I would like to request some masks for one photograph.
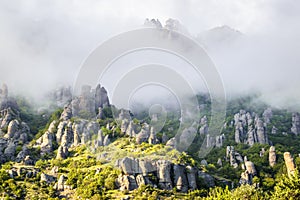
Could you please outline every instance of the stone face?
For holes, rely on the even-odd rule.
[[[72,110],[70,106],[67,106],[65,107],[60,119],[65,121],[71,119],[72,117]]]
[[[40,145],[41,147],[41,154],[48,153],[49,153],[53,150],[52,148],[53,146],[54,136],[53,134],[48,132],[47,130],[44,135],[42,137],[42,144]]]
[[[290,177],[294,175],[296,168],[293,157],[291,156],[290,152],[285,152],[284,155],[285,164],[287,169],[288,175]]]
[[[273,146],[271,146],[269,152],[269,165],[272,167],[274,167],[276,163],[276,154],[275,147]]]
[[[252,180],[253,178],[257,173],[257,172],[253,163],[254,162],[248,161],[246,161],[248,159],[245,159],[245,169],[246,169],[244,173],[243,171],[241,174],[241,177],[239,183],[242,184],[250,184],[250,185],[252,184]]]
[[[298,113],[293,113],[292,118],[292,125],[291,132],[296,135],[300,134],[300,114]]]
[[[239,167],[238,166],[237,161],[235,157],[235,151],[233,146],[227,146],[226,151],[226,160],[229,160],[231,166],[233,166],[235,168]]]
[[[141,130],[136,136],[136,141],[139,145],[140,144],[144,142],[147,142],[149,138],[150,134],[150,128],[148,124],[144,124]]]
[[[219,136],[216,136],[216,144],[215,142],[216,146],[217,147],[222,147],[225,140],[225,135],[223,134]]]
[[[130,191],[135,189],[139,187],[138,186],[134,176],[132,175],[119,175],[118,180],[117,178],[117,183],[121,191],[125,191],[126,190]]]
[[[188,166],[187,165],[186,170],[187,174],[188,186],[190,190],[194,190],[197,189],[197,183],[198,169],[194,167]]]
[[[257,174],[257,172],[255,168],[254,163],[250,161],[246,161],[245,164],[246,169],[249,173],[253,175],[253,176]]]
[[[244,132],[243,127],[241,122],[240,122],[236,125],[235,134],[235,141],[236,143],[240,143],[242,142],[244,138],[243,139],[244,135]]]
[[[63,135],[65,131],[65,129],[67,125],[67,121],[64,121],[60,122],[57,128],[56,139],[57,143],[61,143],[61,140]],[[51,132],[48,130],[49,133],[53,133]]]
[[[121,132],[124,133],[125,133],[128,127],[129,123],[127,119],[123,119],[125,120],[122,120],[121,125]]]
[[[135,129],[135,125],[134,125],[133,121],[130,121],[128,126],[126,130],[126,135],[130,136],[131,137],[136,137]]]
[[[128,174],[132,175],[137,174],[141,174],[145,176],[150,173],[152,173],[156,171],[156,167],[153,165],[151,161],[147,160],[143,160],[126,157],[117,161],[116,166],[120,168],[123,172],[124,174]]]
[[[262,120],[258,119],[256,123],[257,140],[258,143],[263,144],[268,144],[268,140],[267,135],[265,132],[265,128],[264,124]]]
[[[177,164],[173,166],[174,180],[174,184],[179,191],[183,192],[187,192],[188,190],[188,182],[186,174],[186,167],[183,165],[177,165]]]
[[[98,84],[96,88],[95,95],[95,104],[96,108],[102,107],[100,108],[108,107],[110,105],[109,100],[106,89],[105,88],[100,86],[100,84]]]
[[[171,162],[164,160],[160,160],[156,162],[157,167],[157,171],[159,183],[159,186],[161,189],[172,190],[173,187],[171,178],[170,174],[171,170]]]
[[[249,173],[246,169],[246,171],[241,173],[241,177],[239,183],[243,185],[247,184],[251,185],[252,183],[252,181],[253,177],[251,173]]]
[[[273,115],[272,110],[273,109],[269,108],[265,110],[262,115],[263,115],[264,122],[268,124],[269,122],[270,124],[270,121]]]
[[[156,133],[153,126],[152,128],[151,126],[150,131],[150,135],[148,139],[149,144],[156,144],[157,142]]]
[[[18,120],[13,120],[9,123],[8,128],[8,130],[6,136],[6,138],[13,138],[15,134],[16,134],[19,129],[20,122],[19,124]]]
[[[69,151],[68,153],[68,148],[65,146],[59,146],[57,153],[56,159],[66,159],[67,158]]]

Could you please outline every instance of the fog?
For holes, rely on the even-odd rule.
[[[50,90],[62,84],[73,84],[83,62],[97,46],[111,37],[122,32],[142,27],[145,18],[158,18],[163,25],[168,18],[176,19],[182,24],[189,35],[197,39],[206,50],[208,54],[214,62],[223,80],[227,94],[229,98],[241,93],[246,94],[250,91],[258,91],[262,93],[262,99],[277,106],[299,106],[300,93],[297,87],[300,83],[299,73],[300,53],[300,2],[292,0],[256,0],[250,1],[228,0],[206,1],[184,0],[172,1],[174,0],[146,1],[135,0],[129,1],[114,0],[106,1],[90,0],[84,1],[74,0],[70,1],[52,0],[39,1],[35,0],[18,1],[0,0],[0,82],[5,82],[14,93],[21,93],[39,98]],[[230,31],[225,33],[220,29],[215,30],[217,36],[211,36],[207,30],[225,25],[231,27]],[[110,88],[109,82],[105,82],[103,86]],[[232,33],[234,38],[227,39]],[[238,30],[240,34],[235,34],[234,30]]]

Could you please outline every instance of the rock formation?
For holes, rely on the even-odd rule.
[[[300,134],[300,114],[298,113],[293,113],[292,118],[292,125],[291,132],[296,135]]]
[[[263,114],[262,114],[264,122],[268,124],[269,122],[270,124],[270,121],[273,115],[272,109],[270,108],[266,108],[268,109],[264,110]]]
[[[290,152],[285,152],[284,155],[285,164],[287,169],[288,176],[290,177],[294,175],[296,168],[293,157],[291,156]]]
[[[240,112],[234,115],[235,133],[235,142],[238,143],[245,143],[250,145],[251,146],[256,143],[264,144],[268,144],[269,142],[268,137],[266,131],[266,122],[265,122],[258,117],[259,116],[254,113],[250,114],[251,113],[244,111],[246,110],[241,110]],[[264,119],[268,121],[269,122],[272,115],[272,111],[267,109],[264,113]]]
[[[147,18],[144,23],[145,26],[150,27],[158,28],[162,28],[162,26],[161,22],[157,19],[156,20],[154,19],[149,20],[148,18]]]
[[[183,192],[187,192],[189,188],[187,187],[189,186],[187,178],[186,170],[186,166],[177,164],[173,166],[174,180],[174,186],[176,186],[177,190]]]
[[[271,146],[269,150],[269,165],[272,167],[274,167],[276,163],[276,154],[275,147],[273,146]]]
[[[252,180],[255,175],[257,175],[257,172],[253,163],[254,162],[249,161],[245,161],[245,168],[246,168],[245,172],[243,172],[241,173],[241,177],[239,183],[242,184],[250,184],[250,185],[252,184]]]

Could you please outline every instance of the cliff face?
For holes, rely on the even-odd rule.
[[[126,157],[122,159],[116,161],[116,167],[120,168],[123,173],[118,177],[117,182],[118,187],[122,190],[133,190],[137,188],[143,184],[147,185],[151,185],[155,187],[159,187],[165,190],[171,190],[175,187],[178,191],[182,192],[186,192],[189,190],[194,190],[198,188],[197,183],[198,178],[202,178],[207,187],[213,187],[215,184],[214,178],[208,174],[200,170],[196,167],[193,167],[180,164],[175,164],[167,160],[162,160],[154,161],[149,159],[143,160]],[[158,180],[158,185],[156,185],[157,181],[154,180]]]

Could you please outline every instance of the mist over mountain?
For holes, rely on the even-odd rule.
[[[247,2],[216,3],[192,2],[174,4],[166,0],[159,9],[148,2],[144,5],[135,2],[131,5],[118,1],[106,2],[73,2],[65,3],[57,1],[42,3],[33,0],[25,2],[19,2],[1,1],[1,22],[2,28],[0,33],[1,47],[1,54],[0,58],[1,68],[0,81],[8,84],[13,92],[33,96],[37,99],[60,85],[73,85],[82,63],[92,50],[104,41],[121,32],[143,27],[142,25],[145,18],[154,18],[159,20],[161,25],[184,33],[197,40],[203,47],[216,65],[223,80],[228,97],[251,91],[260,92],[265,100],[277,106],[300,106],[294,101],[300,98],[296,87],[299,83],[298,75],[299,51],[299,15],[297,11],[300,5],[291,1],[283,4],[280,0],[269,3],[261,1]],[[103,84],[110,91],[108,83]],[[126,60],[137,59],[136,56]],[[177,12],[182,9],[188,12]]]

